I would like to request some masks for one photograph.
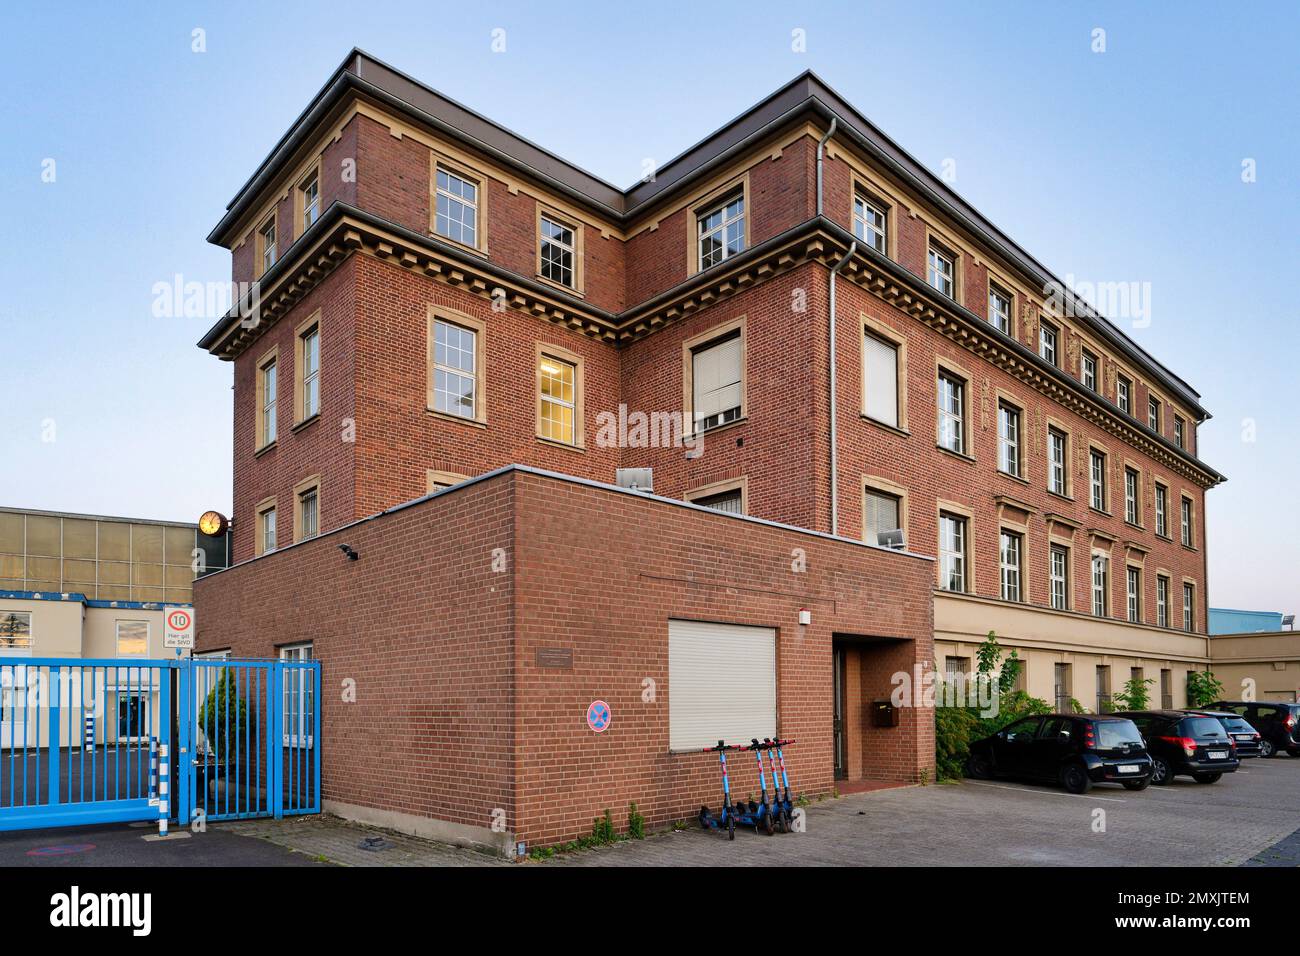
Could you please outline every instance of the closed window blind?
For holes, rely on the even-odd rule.
[[[865,540],[870,544],[879,544],[878,535],[883,532],[901,529],[899,510],[899,499],[894,496],[868,490],[865,495],[864,510]]]
[[[669,620],[669,698],[670,750],[687,751],[711,747],[719,741],[746,744],[753,738],[776,737],[775,650],[775,630],[767,628],[677,620]]]
[[[741,341],[738,335],[695,352],[693,356],[693,396],[695,420],[698,428],[708,428],[739,418],[741,403]]]
[[[896,346],[868,334],[865,338],[866,413],[872,418],[898,428],[898,354]]]

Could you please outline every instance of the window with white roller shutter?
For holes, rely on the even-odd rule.
[[[694,351],[692,358],[693,409],[696,429],[702,431],[740,418],[742,402],[742,341],[738,333]]]
[[[899,395],[898,380],[898,347],[870,334],[866,334],[864,342],[865,374],[865,411],[868,416],[890,426],[899,427],[898,402]]]
[[[776,737],[776,709],[775,630],[770,628],[678,620],[669,620],[669,695],[670,751],[690,751],[711,747],[721,739],[729,743],[746,744],[754,738]]]

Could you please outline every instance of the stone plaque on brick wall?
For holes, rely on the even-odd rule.
[[[539,647],[535,651],[535,662],[538,667],[552,669],[571,670],[573,665],[573,653],[571,648],[551,647]]]

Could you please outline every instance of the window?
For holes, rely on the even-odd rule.
[[[932,242],[929,247],[928,256],[928,281],[931,286],[944,295],[955,299],[955,256],[947,250]]]
[[[745,250],[745,204],[743,192],[697,216],[700,270],[706,269]]]
[[[33,645],[32,638],[32,617],[31,612],[16,611],[0,611],[0,652],[13,651],[31,651]]]
[[[271,505],[262,509],[259,513],[260,553],[267,553],[275,550],[277,546],[277,518],[275,505]]]
[[[1132,415],[1132,389],[1131,382],[1122,375],[1117,377],[1117,403],[1122,412]]]
[[[1004,402],[999,402],[998,411],[999,469],[1005,473],[1017,477],[1021,476],[1021,451],[1020,432],[1021,414],[1019,409]]]
[[[1185,428],[1186,424],[1184,419],[1180,416],[1174,415],[1173,434],[1175,444],[1180,448],[1185,449],[1186,445]]]
[[[1097,665],[1096,670],[1096,690],[1097,700],[1096,709],[1098,713],[1107,713],[1111,708],[1110,681],[1110,665]]]
[[[1169,578],[1158,574],[1156,582],[1156,596],[1157,626],[1164,628],[1169,627]]]
[[[692,503],[711,509],[731,514],[743,514],[743,496],[740,488],[729,491],[693,499]]]
[[[319,532],[319,484],[314,484],[298,491],[296,496],[298,511],[298,533],[295,540],[305,540],[317,536]]]
[[[1181,502],[1181,543],[1187,547],[1194,547],[1193,523],[1193,503],[1188,497],[1182,497]]]
[[[1081,381],[1085,387],[1095,392],[1097,388],[1097,357],[1084,349],[1081,353]]]
[[[543,278],[571,288],[575,287],[575,229],[543,213],[540,218],[540,273]]]
[[[1172,670],[1167,668],[1160,671],[1160,682],[1161,704],[1162,709],[1173,709],[1172,676]]]
[[[118,620],[116,624],[116,656],[121,657],[144,657],[148,655],[149,621],[128,621]]]
[[[539,435],[546,439],[570,445],[577,445],[577,369],[574,363],[544,353],[539,356],[538,367],[539,397]]]
[[[313,170],[299,187],[302,212],[302,228],[304,233],[320,218],[320,199],[318,171]]]
[[[1071,665],[1063,663],[1054,663],[1054,688],[1057,711],[1068,713],[1073,710],[1073,704],[1071,684]]]
[[[1094,449],[1090,453],[1090,504],[1093,509],[1104,512],[1106,511],[1107,500],[1105,474],[1106,476],[1106,458],[1105,454]]]
[[[434,319],[434,398],[433,407],[435,411],[468,419],[476,419],[478,366],[477,355],[478,344],[476,331],[441,319]]]
[[[893,494],[867,489],[864,498],[864,540],[870,544],[879,544],[879,534],[902,529],[901,517],[900,498]]]
[[[276,226],[276,217],[272,216],[259,230],[259,244],[261,253],[262,273],[266,272],[275,264],[277,257]]]
[[[1195,602],[1195,589],[1193,584],[1186,582],[1183,585],[1183,629],[1188,632],[1193,632],[1195,628],[1195,614],[1194,610]]]
[[[859,192],[855,195],[853,214],[853,230],[856,237],[867,245],[883,254],[887,253],[887,216],[886,207],[872,198],[866,196]]]
[[[945,683],[954,684],[959,676],[964,680],[973,676],[970,657],[945,655],[944,672]]]
[[[938,375],[937,396],[937,410],[938,443],[941,447],[960,454],[965,453],[964,430],[964,402],[965,382],[945,372],[940,371]]]
[[[947,591],[963,592],[967,590],[966,577],[966,556],[967,520],[961,516],[941,512],[939,520],[940,572],[940,587]]]
[[[1039,335],[1040,356],[1054,366],[1058,364],[1058,331],[1056,327],[1040,318]]]
[[[1157,432],[1161,432],[1161,404],[1158,399],[1149,396],[1148,407],[1148,424],[1151,429]]]
[[[1101,618],[1108,615],[1108,559],[1102,555],[1094,555],[1092,559],[1092,614]]]
[[[865,415],[891,427],[900,427],[899,346],[868,332],[864,334]]]
[[[1166,486],[1156,483],[1155,488],[1155,530],[1157,535],[1168,538],[1168,520],[1167,515],[1168,493]]]
[[[736,329],[693,350],[690,354],[691,363],[692,405],[696,432],[704,431],[741,418],[743,395],[743,337],[740,329]]]
[[[1065,433],[1055,428],[1049,428],[1048,435],[1048,487],[1050,491],[1063,496],[1068,494],[1067,437]]]
[[[1139,500],[1139,477],[1136,470],[1126,467],[1124,471],[1125,505],[1125,519],[1129,524],[1140,525]]]
[[[297,375],[299,376],[298,421],[303,422],[320,413],[320,339],[319,324],[313,323],[298,336],[298,366]]]
[[[466,476],[458,473],[433,470],[427,470],[426,475],[426,487],[429,494],[452,487],[466,480]]]
[[[258,445],[259,449],[277,441],[277,386],[278,380],[276,359],[273,355],[259,366],[258,383],[259,424]]]
[[[1059,610],[1069,610],[1069,550],[1064,546],[1052,544],[1050,548],[1050,592],[1051,608]]]
[[[1127,620],[1132,623],[1141,623],[1142,616],[1141,601],[1141,572],[1139,568],[1129,566],[1126,571]]]
[[[439,166],[436,173],[435,233],[439,235],[468,246],[478,248],[478,199],[479,187],[477,183]]]
[[[668,715],[670,751],[694,751],[713,746],[720,739],[741,740],[774,735],[777,731],[776,700],[776,631],[769,628],[670,619],[668,623],[668,673],[673,699]]]
[[[989,284],[988,321],[1005,334],[1011,334],[1012,299],[1010,295],[994,283]]]
[[[283,674],[284,707],[283,712],[283,747],[311,749],[314,741],[315,709],[314,693],[315,689],[315,675],[311,668],[304,666],[290,666]],[[313,647],[311,642],[281,647],[279,651],[279,660],[295,665],[306,665],[313,660]]]
[[[1022,601],[1022,573],[1021,564],[1023,539],[1021,535],[1003,530],[1000,536],[1001,597],[1004,601]]]

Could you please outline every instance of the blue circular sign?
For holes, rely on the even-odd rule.
[[[586,713],[586,720],[589,727],[593,732],[602,733],[607,729],[612,720],[612,712],[610,707],[604,700],[595,700],[588,706]]]

